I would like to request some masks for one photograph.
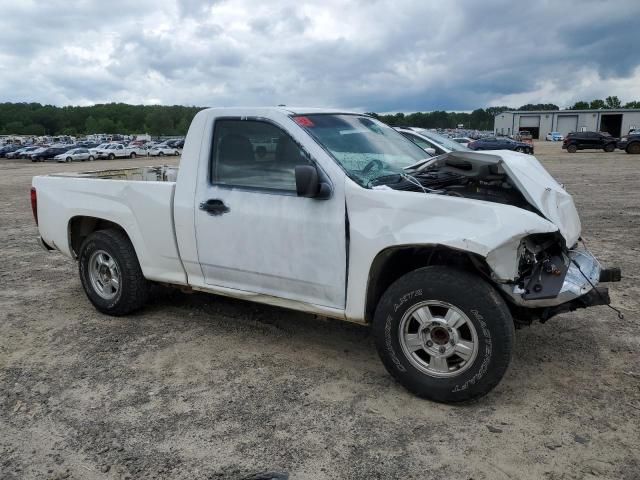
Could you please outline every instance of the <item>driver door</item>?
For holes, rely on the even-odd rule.
[[[242,117],[215,120],[208,182],[199,182],[196,194],[195,220],[198,258],[207,284],[340,309],[345,308],[346,270],[346,238],[345,201],[343,189],[334,189],[330,198],[323,200],[296,196],[295,166],[314,164],[313,160],[284,130],[267,120]]]

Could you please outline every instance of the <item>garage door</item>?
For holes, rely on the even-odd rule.
[[[530,132],[533,139],[539,139],[539,135],[540,117],[539,115],[535,116],[521,116],[519,119],[519,130],[526,130]]]
[[[525,130],[532,127],[539,127],[540,125],[540,116],[521,116],[520,119],[519,125],[521,130]]]
[[[568,133],[577,131],[578,115],[564,115],[562,116],[558,116],[557,123],[556,131],[558,131],[561,135],[566,136]]]

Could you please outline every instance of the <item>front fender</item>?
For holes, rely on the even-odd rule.
[[[551,222],[534,213],[513,206],[444,195],[388,190],[372,190],[362,188],[348,179],[345,186],[350,240],[346,317],[357,321],[364,319],[365,313],[367,280],[372,263],[378,254],[387,248],[408,245],[442,245],[453,249],[475,254],[485,258],[497,281],[513,279],[517,273],[517,250],[521,239],[531,234],[557,232],[558,228]]]

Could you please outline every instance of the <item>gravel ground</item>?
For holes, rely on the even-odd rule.
[[[75,263],[59,254],[47,254],[38,247],[27,193],[33,175],[87,168],[84,164],[33,164],[27,161],[0,160],[0,286],[0,479],[29,478],[220,478],[239,479],[262,471],[287,472],[290,479],[426,479],[640,479],[640,336],[639,315],[640,157],[618,152],[563,153],[559,144],[537,143],[537,156],[576,198],[588,247],[606,264],[623,267],[623,282],[611,285],[613,303],[626,314],[622,321],[606,306],[583,310],[517,331],[513,362],[502,383],[484,399],[464,406],[447,406],[415,398],[392,380],[378,360],[368,328],[219,297],[158,290],[146,310],[126,318],[111,318],[95,312],[82,291]],[[153,164],[151,159],[94,163],[91,167]]]

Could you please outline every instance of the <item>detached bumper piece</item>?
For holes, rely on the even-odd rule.
[[[549,307],[544,309],[540,312],[539,319],[541,323],[544,323],[551,318],[556,315],[577,310],[583,308],[588,308],[593,306],[610,305],[610,298],[608,288],[597,286],[584,295],[564,304],[553,307]]]

